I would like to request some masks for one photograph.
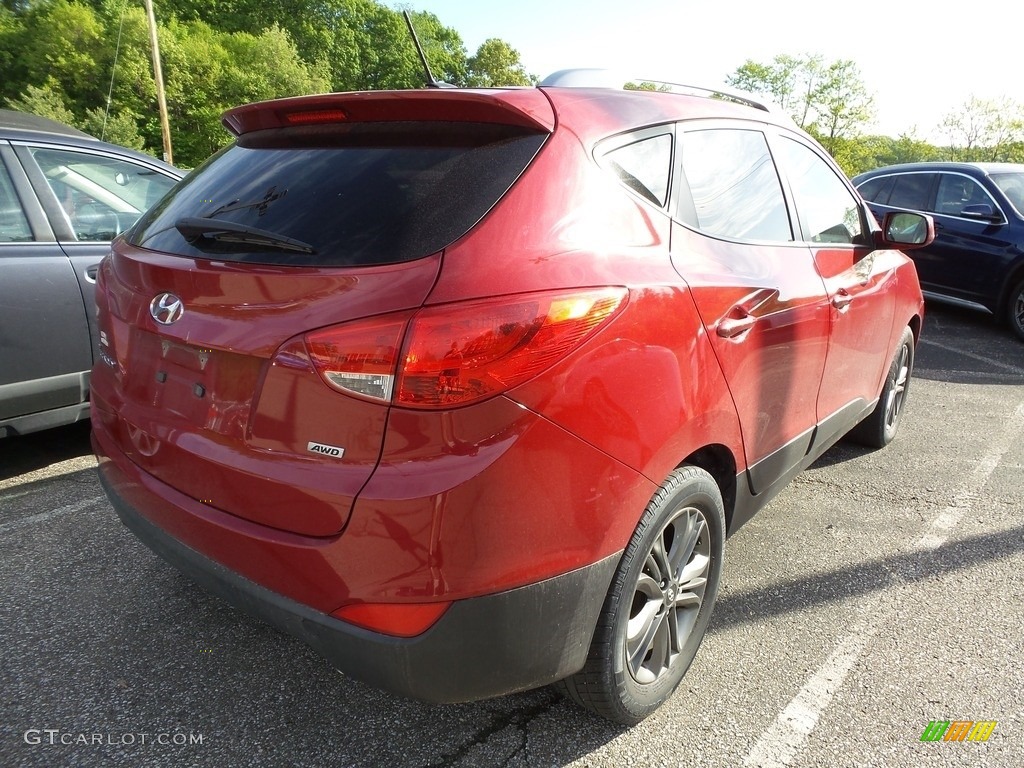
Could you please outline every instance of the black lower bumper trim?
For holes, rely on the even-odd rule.
[[[542,686],[577,672],[584,665],[596,623],[621,552],[596,563],[544,581],[496,594],[456,601],[434,626],[414,638],[396,638],[350,625],[269,590],[220,565],[152,524],[119,496],[100,471],[101,481],[122,522],[149,548],[211,592],[239,608],[306,642],[346,674],[375,686],[418,699],[441,703],[472,701]]]

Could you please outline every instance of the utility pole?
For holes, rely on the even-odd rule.
[[[156,24],[152,0],[144,0],[147,13],[155,83],[157,95],[163,142],[165,162],[173,164],[173,158],[169,123],[160,58]]]

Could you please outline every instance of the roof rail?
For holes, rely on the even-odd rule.
[[[715,96],[746,105],[773,115],[789,117],[779,105],[755,94],[722,86],[707,86],[678,83],[655,78],[635,77],[624,77],[616,71],[607,69],[565,69],[551,74],[539,83],[539,87],[589,87],[622,89],[628,84],[650,84],[660,91]]]

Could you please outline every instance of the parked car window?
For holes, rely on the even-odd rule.
[[[960,215],[966,206],[986,203],[995,206],[994,202],[985,190],[974,180],[966,176],[956,174],[944,173],[939,175],[939,181],[934,212],[947,215]]]
[[[269,130],[247,135],[192,173],[165,201],[150,212],[131,235],[133,244],[189,257],[296,266],[352,266],[407,262],[438,252],[465,233],[500,199],[542,146],[546,135],[510,126],[469,123],[404,122],[333,125],[328,132],[314,127]],[[224,238],[177,227],[184,218],[256,228],[277,238],[277,244],[257,243],[253,237]],[[317,200],[331,204],[310,205]]]
[[[992,174],[990,178],[1006,196],[1018,213],[1024,215],[1024,173],[1001,173],[999,174]]]
[[[611,151],[604,158],[607,165],[626,186],[657,205],[662,206],[666,203],[668,193],[671,164],[672,139],[669,134],[663,134],[635,142]]]
[[[924,211],[928,210],[930,192],[934,178],[934,174],[928,173],[910,173],[899,175],[895,177],[894,185],[889,197],[888,206]]]
[[[863,234],[859,202],[826,162],[809,148],[788,138],[780,144],[783,162],[793,189],[804,239],[818,243],[849,243],[860,242]]]
[[[764,135],[759,131],[736,129],[696,130],[685,134],[682,143],[682,166],[689,193],[681,195],[677,213],[680,220],[708,234],[735,239],[766,241],[793,241],[793,236],[779,178]]]
[[[104,155],[40,147],[29,147],[30,151],[66,214],[77,239],[81,241],[108,241],[132,225],[144,211],[157,202],[177,181],[145,166]]]
[[[0,242],[20,242],[29,241],[33,239],[28,222],[7,170],[0,160]]]
[[[858,190],[864,199],[884,205],[888,203],[888,199],[894,182],[895,176],[883,176],[868,180],[861,185]]]

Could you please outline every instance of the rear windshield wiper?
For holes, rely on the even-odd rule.
[[[300,252],[310,254],[316,253],[315,249],[308,243],[254,227],[232,222],[198,217],[184,217],[175,222],[175,227],[185,239],[194,244],[201,238],[215,241],[219,243],[233,243],[258,246],[273,249]]]

